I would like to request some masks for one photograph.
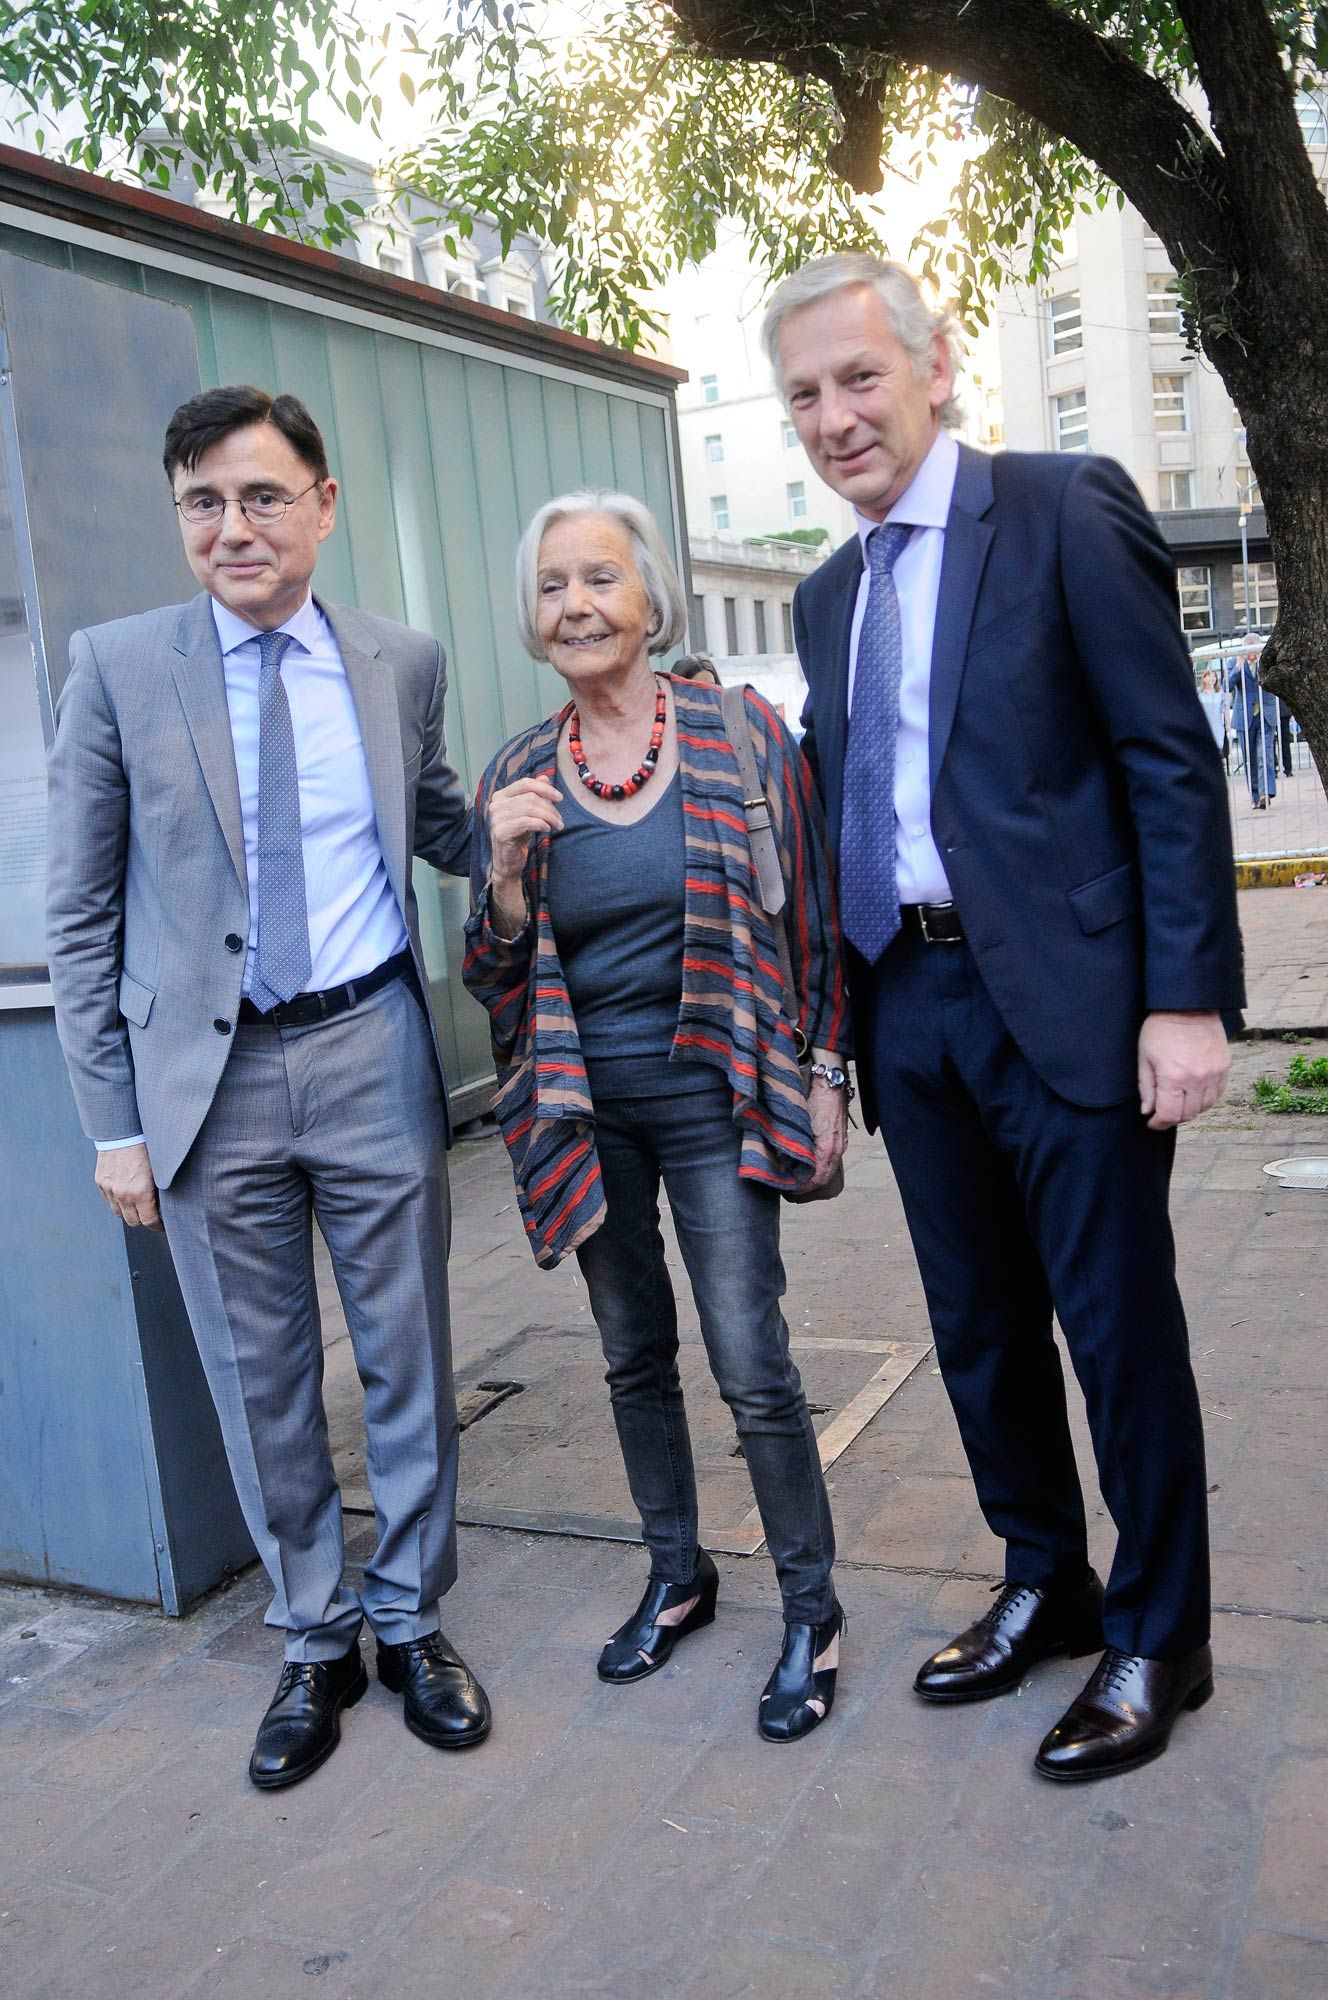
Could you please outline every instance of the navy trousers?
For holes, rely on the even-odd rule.
[[[1167,1207],[1175,1134],[1149,1132],[1136,1101],[1100,1110],[1073,1106],[1043,1084],[1003,1026],[966,944],[929,944],[908,928],[873,969],[852,963],[860,1063],[870,1063],[880,1121],[924,1283],[941,1368],[988,1526],[1006,1543],[1006,1577],[1035,1586],[1079,1582],[1087,1570],[1085,1511],[1068,1426],[1064,1379],[1052,1331],[1053,1309],[1084,1395],[1102,1492],[1119,1535],[1106,1592],[1107,1643],[1146,1657],[1174,1657],[1208,1641],[1210,1612],[1204,1443]],[[1091,995],[1084,995],[1083,1033],[1093,1033]]]

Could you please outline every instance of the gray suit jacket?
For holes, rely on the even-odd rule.
[[[184,605],[164,608],[75,633],[49,766],[48,950],[58,1029],[85,1133],[98,1140],[144,1132],[158,1186],[169,1186],[206,1116],[232,1046],[246,953],[226,948],[227,935],[248,939],[250,923],[241,811],[223,665],[207,593]],[[436,640],[381,618],[319,601],[340,646],[360,727],[387,874],[405,915],[417,971],[427,992],[410,864],[416,854],[449,873],[467,874],[472,820],[458,777],[446,762],[443,737],[445,660]]]

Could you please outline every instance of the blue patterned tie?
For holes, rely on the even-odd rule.
[[[279,631],[260,634],[258,832],[258,936],[249,998],[264,1012],[306,989],[311,970],[298,774],[290,709],[280,667],[292,635]]]
[[[912,531],[906,524],[876,528],[866,543],[870,582],[859,642],[845,769],[840,861],[841,907],[844,934],[868,963],[876,963],[901,926],[897,884],[894,789],[902,658],[901,620],[892,570]]]

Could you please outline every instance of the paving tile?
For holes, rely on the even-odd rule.
[[[437,1753],[410,1778],[375,1787],[337,1836],[308,1858],[293,1851],[290,1865],[257,1896],[253,1914],[255,1929],[350,1948],[360,1946],[437,1878],[451,1855],[491,1819],[505,1794],[458,1769],[462,1759]]]
[[[14,1701],[0,1706],[0,1785],[41,1767],[67,1749],[88,1727],[88,1719],[80,1714],[28,1701]]]
[[[213,1960],[181,1993],[180,2000],[283,2000],[294,1991],[312,2000],[344,2000],[355,1973],[355,1955],[338,1949],[312,1952],[306,1947],[268,1940],[244,1938],[216,1947]]]
[[[89,1802],[70,1792],[29,1784],[0,1788],[0,1823],[4,1837],[0,1852],[0,1895],[12,1901],[17,1894],[14,1884],[45,1865],[45,1858],[53,1844],[89,1817]]]
[[[879,1774],[846,1767],[822,1778],[804,1795],[769,1859],[756,1870],[735,1921],[746,1929],[758,1924],[774,1935],[848,1951],[864,1945],[875,1930],[903,1872],[907,1869],[940,1807],[942,1794],[914,1777],[882,1783]],[[796,1748],[811,1749],[814,1737]]]
[[[680,1993],[680,2000],[785,2000],[835,2000],[848,1993],[857,1969],[854,1958],[827,1950],[794,1945],[787,1939],[726,1932],[707,1947]],[[903,2000],[897,1990],[892,2000]]]
[[[422,1898],[420,1908],[403,1930],[372,1953],[367,1972],[355,1978],[350,1991],[355,2000],[380,2000],[389,1993],[397,2000],[499,2000],[509,2000],[533,1978],[535,1991],[544,1990],[544,1948],[562,1916],[561,1907],[528,1889],[460,1874],[451,1874]]]
[[[1324,1866],[1328,1845],[1328,1755],[1290,1755],[1283,1760],[1271,1778],[1258,1875],[1252,1903],[1254,1922],[1274,1928],[1294,1929],[1328,1938],[1328,1901],[1324,1889]]]
[[[43,1990],[55,1997],[47,1983],[54,1961],[67,1954],[76,1954],[103,1920],[107,1909],[101,1899],[36,1881],[8,1894],[0,1891],[0,1977],[7,2000],[25,2000]],[[70,1986],[65,1991],[72,1996],[76,1989]],[[6,1837],[10,1828],[6,1818]]]
[[[1021,1993],[1060,1903],[1059,1885],[1010,1855],[1004,1863],[973,1867],[958,1855],[916,1869],[891,1905],[875,1961],[855,1993],[855,2000],[903,2000],[904,1995]]]
[[[541,1985],[619,1994],[659,1983],[675,1989],[710,1934],[721,1934],[753,1871],[769,1848],[764,1836],[750,1829],[696,1822],[688,1828],[668,1817],[642,1814],[615,1861],[569,1913],[561,1936],[543,1953],[539,1974]],[[612,1911],[612,1926],[592,1921],[596,1913]],[[681,1912],[692,1912],[689,1922],[679,1923]]]
[[[1248,1936],[1229,1984],[1225,1985],[1220,2000],[1305,2000],[1328,1993],[1328,1941],[1269,1931],[1255,1931]]]
[[[1117,1827],[1128,1811],[1129,1780],[1114,1781],[1111,1802],[1101,1801],[1098,1813],[1115,1815],[1102,1842],[1096,1866],[1088,1873],[1057,1928],[1051,1949],[1041,1956],[1031,1991],[1048,2000],[1133,2000],[1164,1995],[1166,2000],[1205,2000],[1221,1968],[1223,1926],[1241,1875],[1246,1851],[1240,1839],[1223,1831],[1191,1831],[1180,1841],[1174,1828],[1129,1820]]]
[[[555,1901],[595,1881],[642,1808],[679,1778],[695,1752],[655,1737],[594,1731],[582,1726],[565,1738],[525,1789],[519,1812],[498,1817],[466,1850],[466,1866],[473,1872],[533,1889]]]

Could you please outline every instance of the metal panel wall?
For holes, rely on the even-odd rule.
[[[667,403],[596,381],[582,383],[502,353],[492,360],[416,336],[404,321],[386,333],[345,313],[327,314],[127,257],[7,225],[0,228],[0,247],[191,308],[202,382],[248,381],[301,395],[321,425],[342,490],[340,525],[319,559],[318,586],[332,599],[353,603],[438,635],[449,658],[448,744],[452,759],[470,786],[504,739],[549,711],[563,696],[557,676],[527,660],[514,635],[512,564],[521,525],[544,499],[578,485],[618,486],[649,503],[679,558]],[[424,937],[450,1078],[463,1101],[492,1074],[485,1020],[459,984],[460,933],[467,902],[465,887],[417,870]]]

